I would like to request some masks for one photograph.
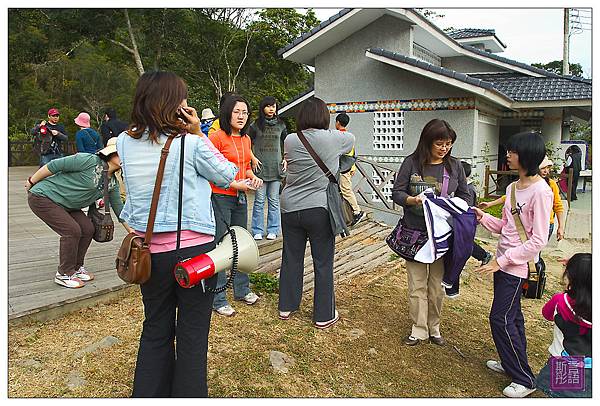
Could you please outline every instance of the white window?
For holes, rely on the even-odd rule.
[[[374,112],[373,141],[373,150],[379,150],[398,151],[403,150],[404,116],[404,111],[382,111],[380,112]]]
[[[394,181],[394,177],[392,176],[383,187],[379,187],[382,185],[383,179],[379,176],[375,170],[373,170],[372,180],[375,186],[378,186],[381,192],[386,198],[387,202],[392,203],[392,192]],[[372,202],[381,202],[381,200],[375,192],[371,192],[372,196]],[[383,169],[380,170],[385,179],[389,176],[391,171]]]

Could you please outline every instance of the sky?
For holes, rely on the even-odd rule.
[[[562,60],[563,50],[563,9],[557,8],[517,9],[518,8],[488,9],[463,8],[445,9],[435,9],[435,11],[445,16],[432,21],[442,29],[449,27],[458,28],[478,28],[495,29],[497,37],[508,47],[498,55],[525,63],[545,63],[557,60]],[[592,48],[592,37],[591,30],[585,30],[581,33],[570,35],[570,52],[569,59],[570,63],[578,63],[582,65],[584,77],[591,78]],[[314,9],[318,18],[323,21],[340,11],[340,9],[329,9]],[[591,19],[583,18],[591,15],[590,8],[579,11],[581,23],[591,23]]]

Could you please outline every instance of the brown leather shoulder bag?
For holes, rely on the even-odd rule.
[[[117,255],[116,264],[117,273],[120,279],[128,283],[135,284],[142,284],[149,280],[151,275],[151,262],[150,247],[162,181],[164,173],[166,159],[172,142],[175,137],[170,135],[161,151],[161,156],[152,198],[146,233],[144,238],[133,232],[129,233],[123,240]]]

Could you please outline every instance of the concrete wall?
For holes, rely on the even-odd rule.
[[[471,158],[475,152],[473,140],[476,133],[476,110],[438,110],[436,111],[406,111],[404,118],[404,147],[402,151],[373,150],[373,124],[374,116],[373,112],[357,113],[348,113],[350,120],[348,131],[354,134],[356,138],[355,146],[357,155],[386,156],[404,157],[412,153],[416,148],[422,130],[426,123],[435,118],[443,119],[447,121],[457,133],[457,140],[453,148],[453,155],[460,158]],[[331,128],[335,127],[335,113],[331,115]]]
[[[448,69],[454,70],[459,72],[468,73],[473,73],[477,72],[481,73],[486,72],[505,72],[505,70],[496,66],[482,62],[466,56],[458,56],[456,57],[452,57],[442,58],[442,66]]]
[[[476,115],[477,125],[477,136],[474,142],[474,157],[471,162],[472,168],[472,173],[471,177],[480,196],[483,196],[483,187],[485,180],[485,166],[489,165],[491,170],[496,170],[498,162],[499,126],[499,119],[494,116],[482,113],[478,111]]]
[[[367,58],[364,53],[368,48],[377,47],[407,55],[410,50],[410,25],[390,16],[384,16],[315,57],[315,95],[328,102],[367,101],[391,99],[409,99],[439,97],[466,97],[467,93],[458,89],[377,61]]]
[[[556,148],[560,145],[562,134],[562,130],[563,112],[562,108],[545,108],[544,111],[544,116],[542,122],[542,126],[541,131],[544,138],[546,142],[552,142]]]

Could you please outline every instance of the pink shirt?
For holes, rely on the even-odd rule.
[[[151,254],[166,252],[175,250],[177,234],[176,232],[163,232],[161,233],[153,233],[150,245],[150,250]],[[180,248],[184,248],[193,246],[202,245],[213,241],[215,236],[200,233],[189,230],[182,230],[180,238]],[[140,231],[134,230],[135,234],[145,237],[145,233]]]
[[[516,191],[516,199],[517,207],[521,209],[520,217],[524,227],[528,240],[522,243],[511,212],[511,198],[512,184],[506,188],[506,200],[502,212],[502,220],[486,213],[479,223],[484,227],[494,233],[500,234],[496,254],[498,263],[502,271],[521,278],[527,278],[528,274],[527,262],[537,259],[539,252],[544,248],[548,241],[549,225],[548,221],[553,204],[553,192],[545,181],[541,180],[524,189]]]

